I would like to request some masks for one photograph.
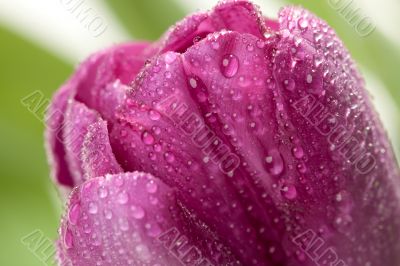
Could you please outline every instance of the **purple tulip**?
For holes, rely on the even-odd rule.
[[[61,223],[58,253],[59,265],[267,265],[400,266],[400,175],[390,144],[377,115],[373,109],[361,77],[347,50],[331,28],[323,21],[307,11],[296,7],[282,8],[278,22],[264,18],[253,4],[243,0],[222,2],[210,12],[191,15],[176,25],[157,43],[127,43],[99,52],[85,61],[57,93],[48,112],[47,145],[55,182],[70,194],[67,211]]]

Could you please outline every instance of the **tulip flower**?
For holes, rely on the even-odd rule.
[[[242,0],[221,2],[211,12],[191,14],[173,27],[156,43],[130,43],[117,45],[93,55],[79,66],[76,72],[57,92],[48,111],[47,147],[55,183],[69,194],[67,211],[62,220],[57,244],[59,265],[243,265],[290,266],[301,265],[400,266],[400,174],[390,143],[368,96],[364,82],[344,45],[328,25],[310,12],[299,7],[286,7],[281,10],[277,21],[263,17],[254,4]]]

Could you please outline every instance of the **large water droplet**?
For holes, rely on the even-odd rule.
[[[231,54],[227,54],[229,55],[225,55],[222,59],[221,66],[221,71],[224,76],[228,78],[231,78],[237,74],[239,67],[239,62],[238,58],[235,55]]]

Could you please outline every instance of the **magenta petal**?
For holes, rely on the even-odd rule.
[[[188,265],[213,265],[205,255],[205,250],[200,250],[197,244],[203,236],[195,237],[191,235],[186,235],[180,225],[180,217],[173,191],[149,174],[134,172],[95,178],[88,181],[81,186],[74,190],[70,198],[68,210],[61,226],[58,247],[58,257],[62,265],[113,265],[182,265],[181,263]],[[181,241],[180,245],[177,241]]]
[[[82,166],[84,173],[84,178],[88,179],[109,174],[116,174],[124,171],[116,160],[110,145],[107,126],[107,122],[99,118],[99,121],[90,125],[88,128],[87,133],[84,139],[82,153],[81,152],[82,160]]]
[[[70,166],[66,160],[66,148],[63,143],[64,141],[63,130],[65,117],[67,109],[67,104],[69,100],[76,99],[92,109],[97,111],[105,118],[112,120],[116,109],[123,99],[129,83],[134,79],[148,57],[151,57],[155,50],[145,43],[131,43],[116,46],[93,55],[79,66],[75,74],[66,83],[54,97],[47,113],[46,143],[47,149],[47,155],[53,169],[52,174],[55,180],[62,185],[69,187],[76,185],[74,180],[80,179],[79,163],[74,162]],[[77,156],[68,156],[70,160]],[[72,168],[73,173],[71,173],[69,168]]]
[[[196,77],[185,73],[181,55],[169,51],[156,60],[143,71],[140,79],[135,84],[131,94],[118,115],[119,123],[115,124],[111,133],[111,142],[116,156],[126,170],[138,170],[148,172],[160,177],[164,182],[178,189],[185,203],[195,211],[196,215],[212,228],[222,238],[227,242],[236,255],[246,262],[252,261],[261,263],[269,247],[263,246],[261,241],[257,237],[258,224],[255,229],[252,224],[253,220],[248,212],[260,208],[245,201],[232,183],[231,170],[227,169],[221,169],[221,160],[219,151],[213,150],[212,145],[218,144],[221,149],[230,148],[224,146],[225,136],[215,134],[213,124],[203,120],[207,116],[199,103],[206,96],[203,85]],[[197,137],[193,137],[193,130],[197,131],[200,128],[184,127],[184,121],[188,118],[197,120],[204,129]],[[243,247],[241,240],[250,243],[259,244],[260,248],[256,250],[251,246]],[[197,45],[208,47],[208,42],[202,41]],[[212,129],[204,127],[206,122]],[[232,158],[236,159],[235,154],[231,151]],[[229,221],[220,217],[230,217]],[[232,40],[228,38],[227,43]]]
[[[66,157],[70,171],[74,180],[74,184],[77,185],[81,184],[84,180],[82,165],[81,155],[83,150],[83,145],[84,139],[90,125],[96,122],[99,117],[96,111],[88,109],[85,105],[74,100],[70,100],[67,109],[63,127],[63,134],[64,144],[66,151]]]
[[[266,30],[266,25],[264,19],[256,6],[247,1],[240,0],[238,1],[226,1],[219,4],[211,11],[207,13],[198,13],[185,18],[170,29],[166,36],[161,39],[161,53],[168,51],[183,52],[192,45],[197,42],[206,37],[208,34],[224,30],[234,31],[242,33],[248,33],[261,38]]]
[[[55,97],[49,112],[60,110],[61,114],[49,116],[47,134],[49,157],[53,160],[54,174],[59,182],[68,186],[80,185],[72,194],[68,211],[60,229],[59,258],[61,262],[83,265],[200,265],[309,266],[313,265],[356,266],[374,265],[397,266],[400,262],[400,173],[387,137],[371,104],[362,79],[348,52],[334,32],[327,24],[309,12],[297,7],[283,8],[277,21],[262,17],[255,6],[244,0],[221,1],[212,11],[189,16],[172,28],[161,41],[152,46],[145,44],[128,44],[114,47],[94,55],[81,66],[73,77]],[[189,242],[201,255],[193,253],[197,261],[185,261],[185,248],[178,246],[182,242]],[[183,237],[171,242],[156,241],[161,235],[175,228]],[[73,151],[72,141],[77,140],[79,151]]]
[[[84,103],[90,108],[96,110],[106,119],[110,121],[114,119],[115,110],[124,98],[127,87],[135,78],[147,59],[152,56],[153,51],[147,43],[128,43],[130,44],[119,45],[104,51],[100,56],[100,59],[95,66],[86,70],[86,76],[81,81],[76,90],[76,99]]]
[[[274,61],[274,74],[279,92],[279,99],[284,106],[281,117],[288,123],[284,129],[285,135],[290,136],[293,143],[293,156],[298,159],[298,172],[297,193],[303,214],[299,215],[303,223],[297,225],[300,234],[310,229],[317,233],[319,228],[323,228],[322,238],[326,246],[333,246],[337,256],[350,265],[398,265],[400,261],[400,207],[399,203],[400,187],[399,170],[387,137],[367,95],[364,83],[347,50],[331,28],[324,22],[306,10],[290,7],[282,10],[280,14],[281,33]],[[291,213],[292,218],[297,214]]]
[[[227,1],[222,1],[215,7],[210,16],[212,20],[214,25],[216,25],[217,30],[220,30],[224,29],[241,33],[251,34],[257,37],[262,38],[264,33],[266,29],[265,27],[264,20],[257,6],[250,2],[246,0],[229,0]]]
[[[63,135],[62,131],[64,120],[64,114],[66,110],[68,100],[72,92],[71,86],[67,84],[60,89],[54,96],[50,106],[47,111],[46,118],[46,150],[49,164],[52,168],[51,174],[56,183],[68,187],[72,187],[74,183],[73,178],[69,170],[69,166],[65,160],[65,148],[63,142]]]

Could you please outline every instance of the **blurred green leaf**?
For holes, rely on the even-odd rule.
[[[0,26],[0,44],[1,42],[0,56],[2,63],[0,67],[0,130],[1,134],[0,143],[0,160],[1,164],[0,171],[0,206],[2,215],[0,221],[0,228],[7,229],[2,231],[0,248],[5,255],[0,256],[0,265],[44,265],[21,242],[21,238],[37,229],[43,231],[44,235],[52,240],[56,237],[59,219],[54,207],[54,203],[50,195],[50,188],[49,173],[43,146],[43,137],[44,125],[20,103],[21,99],[35,90],[39,90],[44,93],[45,97],[49,97],[72,72],[72,68],[58,58],[6,30]]]
[[[105,0],[114,11],[123,24],[136,39],[156,40],[172,25],[186,15],[182,8],[173,1],[171,0],[165,0],[161,1],[157,0]]]

